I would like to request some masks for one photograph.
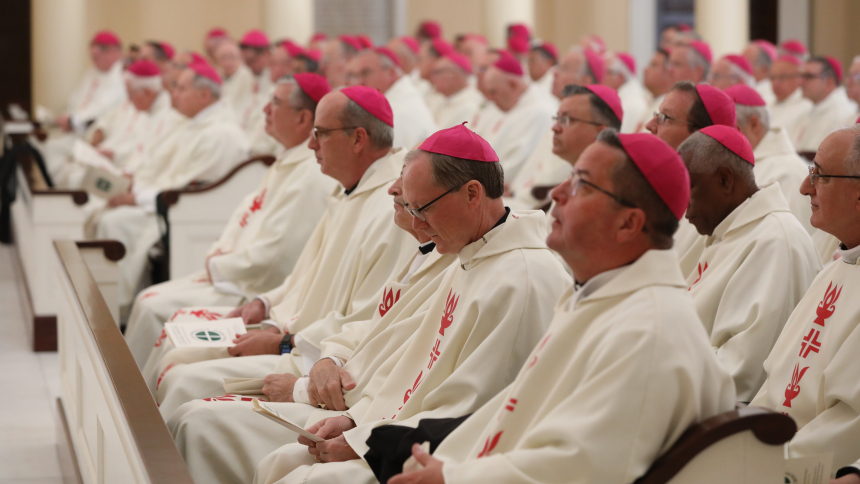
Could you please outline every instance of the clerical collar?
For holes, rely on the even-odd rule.
[[[510,213],[511,209],[509,207],[505,206],[505,213],[496,223],[491,230],[501,225],[506,222],[507,218]]]
[[[571,301],[570,306],[570,310],[573,310],[576,304],[581,300],[594,293],[609,282],[628,266],[625,265],[611,270],[605,271],[592,277],[584,283],[575,282],[575,296]]]
[[[357,182],[355,185],[348,189],[345,189],[344,192],[345,195],[348,196],[357,188],[358,184]]]
[[[857,246],[851,249],[847,249],[844,244],[840,243],[837,250],[843,262],[849,264],[854,265],[858,265],[858,259],[860,259],[860,245]]]
[[[430,241],[422,244],[419,246],[419,250],[423,256],[430,253],[435,249],[436,245],[434,242]]]

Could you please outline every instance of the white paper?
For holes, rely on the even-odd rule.
[[[822,454],[799,458],[790,458],[785,460],[785,484],[828,484],[830,480],[833,455],[832,453]]]
[[[129,192],[131,185],[131,180],[127,177],[98,167],[88,165],[80,186],[89,193],[108,200],[118,195]]]
[[[243,318],[239,317],[220,320],[209,321],[171,322],[165,323],[165,330],[176,348],[185,347],[231,347],[235,345],[231,341],[239,334],[246,334]]]
[[[252,409],[259,414],[270,419],[291,430],[315,442],[323,442],[323,439],[309,432],[281,415],[265,403],[255,398],[252,403]]]
[[[15,121],[10,121],[3,124],[3,132],[6,134],[29,134],[33,132],[34,128],[33,124],[29,122]]]

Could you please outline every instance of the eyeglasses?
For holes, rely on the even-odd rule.
[[[774,81],[790,81],[796,79],[801,76],[799,75],[801,74],[783,74],[779,75],[773,75],[768,78],[773,82]]]
[[[805,81],[807,81],[817,79],[824,79],[830,76],[824,73],[819,74],[809,73],[802,73],[798,75]]]
[[[688,121],[684,121],[676,118],[671,117],[661,112],[654,112],[653,115],[659,125],[663,125],[668,121],[673,121],[686,124],[693,127],[698,128],[695,124]]]
[[[860,179],[860,176],[836,175],[823,175],[819,173],[814,173],[815,166],[808,167],[809,173],[810,182],[813,187],[816,185],[816,179],[821,178],[825,179],[834,178],[856,179]]]
[[[331,132],[340,131],[353,130],[359,127],[350,127],[332,128],[328,128],[314,127],[312,131],[313,137],[316,142],[319,138],[321,136],[330,134]]]
[[[551,117],[553,121],[563,127],[569,127],[572,122],[580,122],[589,124],[597,126],[604,126],[604,124],[592,121],[571,117],[566,114],[562,114]]]
[[[415,209],[409,208],[409,203],[404,204],[407,211],[412,217],[417,218],[422,221],[426,221],[425,215],[422,212],[439,200],[445,196],[455,191],[459,190],[462,187],[460,186],[450,189],[438,197],[421,207]]]
[[[580,189],[583,185],[588,186],[610,197],[623,206],[630,208],[637,208],[636,205],[613,193],[600,187],[597,185],[580,177],[576,172],[571,172],[567,182],[571,185],[570,197],[575,197]]]

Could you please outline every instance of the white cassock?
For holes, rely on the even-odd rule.
[[[268,454],[287,442],[295,442],[295,434],[272,425],[251,411],[248,402],[226,396],[219,399],[195,400],[182,405],[170,418],[168,425],[196,482],[251,482],[256,465]],[[322,357],[335,356],[345,361],[343,368],[352,376],[372,373],[393,353],[408,340],[420,324],[422,317],[449,268],[456,259],[456,255],[442,255],[435,251],[421,257],[418,252],[400,268],[398,274],[386,283],[377,300],[378,305],[371,319],[344,324],[341,332],[326,339],[322,344]],[[265,362],[260,356],[259,378],[271,373],[290,372],[299,378],[303,376],[290,359],[291,355],[266,357]],[[306,404],[292,404],[290,412],[291,417],[304,421],[316,409]],[[211,451],[204,453],[198,452],[199,445],[206,445]]]
[[[113,163],[120,168],[124,168],[132,158],[146,143],[152,129],[153,120],[158,118],[162,112],[171,108],[170,94],[163,90],[156,98],[149,110],[144,112],[138,111],[129,101],[123,104],[110,126],[103,126],[101,120],[96,123],[97,128],[103,129],[105,137],[98,149],[113,152]]]
[[[432,102],[431,107],[436,126],[440,129],[446,129],[472,120],[478,111],[483,100],[483,97],[477,89],[467,86],[457,93],[449,97],[438,94]]]
[[[502,115],[484,138],[489,142],[496,152],[502,165],[506,179],[515,179],[524,163],[536,148],[542,136],[551,129],[553,122],[552,118],[556,113],[559,103],[558,99],[546,93],[536,85],[530,84],[513,107]]]
[[[532,82],[537,86],[545,92],[551,95],[554,81],[554,74],[557,68],[556,66],[552,66],[542,77],[537,80]]]
[[[83,133],[86,129],[88,123],[97,119],[119,105],[127,99],[127,94],[121,61],[117,61],[108,70],[103,72],[93,68],[89,69],[69,98],[66,113],[71,116],[71,122],[75,132]]]
[[[308,148],[306,141],[286,151],[268,170],[259,187],[245,198],[234,211],[219,239],[208,252],[210,281],[205,270],[201,272],[150,287],[136,298],[125,332],[126,341],[144,371],[158,362],[148,362],[148,357],[166,321],[178,310],[192,306],[221,306],[238,305],[241,301],[253,298],[280,285],[292,271],[302,250],[327,206],[328,197],[338,183],[321,173],[313,151]],[[147,382],[155,384],[150,377]]]
[[[120,269],[119,300],[121,307],[130,305],[143,282],[147,265],[147,254],[152,245],[157,242],[161,235],[157,220],[155,199],[161,191],[181,188],[193,181],[215,181],[226,175],[230,170],[247,157],[248,141],[235,122],[231,111],[217,101],[199,113],[190,121],[182,124],[181,133],[176,134],[173,141],[165,143],[165,151],[158,153],[164,157],[150,160],[151,164],[162,168],[149,186],[136,181],[133,191],[138,205],[116,207],[105,212],[98,221],[97,237],[101,239],[115,239],[123,243],[126,249],[126,255],[118,264]]]
[[[516,177],[509,183],[509,189],[514,196],[505,199],[505,204],[515,210],[532,210],[539,209],[552,200],[548,196],[541,200],[536,199],[531,192],[534,187],[544,187],[555,186],[565,181],[573,168],[570,164],[553,153],[553,130],[548,130],[543,135],[539,143],[520,170]]]
[[[686,281],[699,316],[710,338],[710,343],[719,361],[733,377],[739,401],[750,402],[766,378],[762,365],[774,344],[791,312],[803,296],[821,267],[811,239],[802,226],[791,213],[778,185],[774,184],[760,190],[730,213],[714,230],[713,235],[700,238],[704,247],[696,268]]]
[[[819,256],[822,266],[825,266],[834,260],[840,244],[840,241],[830,234],[821,230],[817,230],[813,233],[812,238]]]
[[[814,105],[811,111],[799,121],[798,130],[795,146],[799,152],[816,152],[819,145],[833,130],[845,125],[845,121],[856,109],[856,105],[848,99],[844,86],[840,86],[819,103]]]
[[[433,456],[444,461],[443,473],[446,483],[468,482],[533,483],[541,482],[628,483],[646,471],[656,457],[664,453],[691,424],[733,408],[735,396],[731,380],[709,352],[705,335],[694,322],[698,320],[677,269],[665,270],[678,264],[672,251],[651,251],[629,266],[599,275],[577,292],[568,289],[557,306],[550,327],[519,368],[517,378],[458,427],[440,445]],[[363,460],[313,466],[308,482],[355,483],[376,482]],[[298,482],[308,470],[305,466],[278,483]],[[261,473],[272,460],[272,454],[258,468],[257,482],[262,482]]]
[[[653,118],[655,112],[659,112],[659,108],[662,102],[665,98],[666,94],[663,94],[655,98],[651,101],[648,108],[641,118],[640,118],[636,132],[643,133],[651,133],[646,127],[647,123]],[[646,94],[651,94],[647,91],[646,89]],[[625,120],[627,117],[625,114]]]
[[[703,237],[691,223],[685,218],[680,219],[678,228],[673,237],[673,248],[678,255],[682,274],[685,277],[689,276],[695,268],[699,258],[704,248]]]
[[[484,98],[478,110],[473,117],[469,124],[474,132],[485,139],[491,134],[494,128],[501,123],[504,113],[492,102]]]
[[[795,91],[782,101],[775,101],[768,105],[770,112],[770,123],[771,127],[784,127],[787,131],[790,139],[794,145],[799,137],[799,133],[803,124],[802,122],[809,114],[813,107],[813,103],[802,96],[802,90],[799,86]]]
[[[176,149],[175,143],[179,142],[184,132],[184,126],[192,121],[171,107],[153,115],[145,137],[145,142],[130,158],[123,171],[134,176],[134,184],[144,186],[154,184],[169,160],[172,151]]]
[[[224,77],[222,85],[222,98],[228,106],[237,111],[243,106],[247,105],[249,99],[253,94],[253,89],[255,77],[252,71],[242,63],[230,78]]]
[[[812,213],[810,199],[800,193],[800,186],[808,176],[808,163],[797,154],[785,128],[779,127],[770,129],[755,148],[753,153],[755,161],[754,172],[757,185],[763,187],[778,182],[791,211],[811,236],[816,230],[810,223]]]
[[[833,470],[852,464],[860,457],[860,381],[857,377],[860,372],[860,360],[857,356],[857,349],[860,345],[860,299],[856,295],[860,289],[860,268],[857,264],[858,248],[847,251],[840,251],[842,258],[825,267],[816,278],[792,314],[764,365],[768,379],[751,403],[788,415],[796,422],[799,430],[787,445],[789,457],[800,457],[833,452]]]
[[[392,198],[386,193],[389,187],[399,176],[406,151],[401,149],[380,158],[368,168],[358,185],[348,196],[339,188],[325,213],[305,246],[293,271],[280,286],[260,296],[271,310],[263,326],[275,326],[283,333],[295,334],[296,346],[288,359],[302,365],[306,356],[312,364],[318,357],[322,340],[339,332],[345,323],[369,319],[377,308],[378,292],[405,260],[412,256],[415,240],[410,234],[395,225]],[[176,366],[166,373],[158,390],[158,402],[166,420],[177,407],[190,400],[220,395],[223,377],[258,373],[256,360],[267,358],[263,356],[211,360]],[[173,358],[186,362],[188,357],[174,354]],[[183,349],[171,353],[199,353]],[[264,375],[272,372],[267,366]],[[298,368],[303,373],[310,369]]]
[[[554,304],[570,283],[570,279],[545,244],[544,213],[538,212],[511,212],[506,221],[460,251],[458,264],[449,271],[411,339],[387,359],[374,374],[358,376],[356,388],[344,395],[349,409],[346,414],[359,425],[343,435],[357,455],[363,456],[368,450],[365,442],[374,428],[392,423],[414,427],[420,419],[456,417],[473,412],[510,384],[545,331],[552,317]],[[288,482],[327,483],[372,480],[373,476],[363,459],[342,463],[313,465],[314,459],[301,444],[289,444],[269,455],[258,467],[255,482]],[[309,417],[305,425],[343,413],[318,410]]]
[[[416,68],[407,75],[412,81],[419,93],[429,102],[430,98],[438,94],[428,80],[421,78],[419,69]]]
[[[384,94],[392,108],[394,123],[394,139],[393,146],[409,149],[423,141],[437,130],[436,124],[424,98],[409,76],[402,75]]]
[[[634,76],[623,84],[618,90],[618,95],[620,99],[623,111],[623,118],[620,133],[634,133],[638,131],[640,122],[647,115],[649,108],[650,94]]]
[[[766,77],[761,80],[756,82],[754,88],[756,91],[763,99],[768,106],[772,106],[776,101],[776,96],[773,90],[772,83],[769,78]]]

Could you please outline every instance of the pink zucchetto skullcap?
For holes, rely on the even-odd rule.
[[[429,152],[450,156],[457,158],[483,162],[499,162],[498,156],[489,143],[477,134],[466,127],[465,122],[460,125],[438,131],[429,137],[420,145],[418,149]]]
[[[339,90],[341,92],[373,116],[389,126],[394,127],[393,114],[392,109],[388,101],[385,97],[379,90],[364,86],[351,86]]]
[[[698,131],[714,139],[745,161],[749,162],[752,165],[756,164],[752,148],[750,143],[744,135],[738,130],[727,126],[718,125],[708,126]]]
[[[689,204],[690,192],[690,183],[688,171],[683,161],[677,151],[653,134],[647,133],[638,133],[634,134],[619,134],[618,136],[625,152],[644,176],[651,186],[679,221],[683,217]]]
[[[119,36],[113,32],[109,30],[103,30],[96,33],[93,38],[91,44],[101,45],[106,46],[110,45],[117,46],[121,46],[121,42]]]
[[[590,34],[585,39],[588,44],[590,48],[599,54],[603,55],[606,51],[606,47],[605,42],[599,35],[594,34]]]
[[[331,92],[331,88],[326,78],[320,75],[312,73],[298,73],[293,75],[293,77],[298,85],[304,92],[315,101],[318,102],[322,99],[322,97]]]
[[[401,64],[399,59],[393,51],[387,47],[383,46],[379,46],[373,50],[378,54],[387,57],[391,62],[399,68],[402,68]]]
[[[589,68],[596,78],[596,83],[601,83],[605,76],[605,61],[601,55],[590,49],[584,49],[583,52],[586,58]]]
[[[319,49],[310,49],[304,51],[302,55],[307,58],[315,62],[320,63],[322,56],[322,51]]]
[[[742,69],[745,72],[750,75],[754,75],[752,67],[749,62],[746,58],[740,55],[732,54],[724,55],[724,59],[728,60],[731,63]]]
[[[617,93],[617,91],[607,86],[596,84],[584,86],[584,87],[593,93],[606,103],[617,117],[619,121],[623,121],[623,110],[621,100]]]
[[[714,125],[723,125],[736,128],[736,114],[734,102],[727,94],[715,87],[704,84],[698,84],[696,87],[697,92],[703,103]]]
[[[454,50],[453,46],[448,42],[441,38],[437,38],[432,40],[431,45],[436,52],[441,56],[443,56],[447,53]]]
[[[328,40],[328,36],[325,33],[319,32],[315,33],[314,33],[310,40],[310,44],[311,43],[319,41],[324,41]]]
[[[228,37],[228,33],[224,28],[218,27],[214,27],[207,32],[206,38],[209,39],[224,37]]]
[[[470,60],[465,56],[452,50],[448,52],[442,57],[449,59],[464,71],[468,74],[472,74],[472,68]]]
[[[304,48],[297,44],[291,40],[285,39],[280,44],[290,56],[294,58],[299,56],[304,53]]]
[[[837,80],[841,83],[843,79],[843,67],[841,61],[840,61],[834,57],[830,56],[824,56],[825,60],[830,64],[836,75]]]
[[[855,121],[855,125],[856,124],[860,123],[860,118],[859,118]]]
[[[695,40],[691,40],[688,45],[693,49],[710,64],[712,63],[712,52],[710,46],[706,42]]]
[[[795,65],[799,67],[802,66],[802,61],[797,57],[793,55],[784,54],[777,57],[776,62],[788,62]]]
[[[220,85],[222,84],[222,80],[220,76],[217,72],[212,66],[205,62],[196,62],[188,65],[187,68],[192,70],[198,75],[204,77],[213,81]]]
[[[489,44],[485,36],[478,34],[472,33],[468,33],[464,35],[464,40],[475,40],[485,45]]]
[[[520,23],[509,25],[508,30],[508,35],[511,37],[519,36],[528,39],[531,37],[531,32],[527,25]]]
[[[432,39],[440,38],[442,33],[441,27],[439,23],[435,21],[423,21],[419,27],[419,31],[425,36]]]
[[[616,57],[622,62],[623,62],[632,75],[636,75],[637,72],[635,59],[629,54],[624,52],[616,53]]]
[[[754,40],[753,43],[758,47],[769,57],[772,63],[777,57],[777,50],[776,46],[772,43],[766,40]]]
[[[362,34],[360,34],[355,36],[355,38],[363,48],[368,49],[373,48],[374,44],[372,40],[369,36]]]
[[[128,71],[131,74],[137,77],[155,77],[160,75],[160,70],[157,64],[152,61],[143,59],[135,62],[129,66]]]
[[[804,56],[808,54],[808,51],[806,47],[801,41],[794,39],[790,39],[783,42],[778,47],[783,51],[790,54],[798,56]]]
[[[725,89],[724,92],[733,100],[736,105],[755,107],[765,106],[766,103],[759,93],[751,87],[744,84],[738,84]]]
[[[351,36],[347,35],[340,35],[338,38],[339,40],[348,45],[357,51],[363,50],[362,44],[355,38]]]
[[[416,39],[412,37],[408,36],[402,36],[398,39],[414,53],[417,54],[420,52],[420,45]]]
[[[558,62],[558,51],[554,44],[547,42],[543,42],[533,48],[539,49],[548,54],[554,61]]]
[[[158,43],[162,49],[169,60],[173,60],[175,55],[175,49],[171,44],[167,42],[162,41]]]
[[[691,32],[693,28],[689,25],[685,23],[680,23],[682,24],[678,24],[677,29],[682,32]]]
[[[258,48],[264,48],[269,47],[270,43],[268,38],[266,34],[260,30],[255,29],[246,33],[241,40],[240,45],[243,46]]]
[[[522,77],[524,73],[521,63],[517,60],[507,51],[499,51],[500,58],[492,65],[503,72],[517,76]]]
[[[192,59],[191,64],[197,64],[199,63],[208,64],[208,61],[201,54],[191,51],[193,52],[189,52],[189,54],[191,58]]]
[[[507,44],[508,50],[514,53],[519,54],[524,54],[529,52],[531,48],[529,38],[519,35],[508,37]]]

